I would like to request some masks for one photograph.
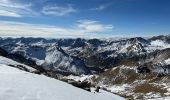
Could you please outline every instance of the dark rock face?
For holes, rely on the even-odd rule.
[[[8,52],[1,48],[0,49],[0,56],[4,56],[4,57],[8,56]]]
[[[80,47],[84,47],[86,44],[84,39],[78,38],[76,39],[75,39],[71,47],[73,48]]]
[[[67,81],[70,85],[71,84],[76,87],[81,88],[85,90],[90,91],[91,83],[90,83],[86,81],[81,82],[77,82],[73,80],[69,80]]]
[[[140,73],[150,73],[151,72],[149,68],[145,66],[141,66],[137,68],[137,72]]]
[[[101,45],[101,44],[105,42],[98,39],[91,39],[87,41],[88,43],[95,47],[97,47]]]
[[[24,71],[29,72],[29,70],[25,67],[21,65],[7,65],[15,68],[17,68]]]
[[[133,43],[139,43],[147,45],[151,44],[150,43],[149,41],[145,39],[140,37],[135,37],[137,38],[132,38],[128,39],[129,43],[135,44]]]

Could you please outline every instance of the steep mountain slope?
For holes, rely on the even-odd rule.
[[[49,48],[47,51],[46,56],[44,62],[43,61],[41,65],[45,67],[44,68],[48,70],[59,71],[63,72],[68,73],[68,72],[76,75],[85,74],[91,73],[90,72],[82,60],[77,57],[71,56],[70,56],[63,51],[60,47],[52,46],[54,47]]]
[[[158,74],[154,73],[146,72],[148,73],[138,73],[137,70],[137,66],[129,66],[121,65],[114,68],[109,69],[103,73],[99,74],[99,76],[97,75],[93,78],[93,82],[98,86],[100,86],[114,93],[116,93],[123,96],[127,98],[137,100],[135,99],[144,100],[154,98],[154,100],[157,100],[157,98],[165,97],[170,96],[169,92],[170,88],[170,77],[168,76],[159,77]]]

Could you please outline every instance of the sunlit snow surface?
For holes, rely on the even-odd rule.
[[[55,79],[49,78],[45,76],[41,75],[38,75],[22,71],[18,69],[10,67],[4,64],[0,64],[0,100],[124,100],[124,99],[118,96],[104,91],[100,91],[100,93],[87,92],[87,91],[74,87],[73,86],[63,82],[59,81]]]

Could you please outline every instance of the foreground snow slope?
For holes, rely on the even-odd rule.
[[[41,75],[38,75],[22,71],[18,69],[8,66],[4,64],[0,64],[0,100],[124,100],[124,99],[116,95],[103,91],[102,91],[99,93],[94,93],[85,91],[63,82],[59,81],[55,79],[49,78],[45,76]]]

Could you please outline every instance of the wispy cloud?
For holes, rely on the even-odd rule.
[[[31,3],[25,4],[17,2],[14,2],[14,0],[1,0],[0,3],[0,16],[4,16],[15,17],[19,17],[28,16],[26,17],[30,16],[34,16],[38,14],[31,9],[32,5]]]
[[[101,11],[108,8],[110,5],[111,7],[111,3],[107,3],[109,4],[105,4],[99,5],[99,6],[95,8],[91,8],[90,10],[95,11]]]
[[[48,15],[61,16],[63,16],[68,15],[72,13],[76,13],[78,10],[72,7],[74,6],[70,5],[67,5],[65,6],[47,6],[43,7],[42,12],[43,14]]]
[[[70,37],[89,37],[100,37],[100,34],[98,33],[102,33],[106,32],[114,30],[113,29],[113,25],[108,25],[102,24],[97,21],[87,20],[80,20],[70,27],[65,27],[51,26],[47,25],[31,24],[18,22],[4,21],[0,21],[0,36],[12,36],[17,37],[15,36],[24,37],[49,37],[56,38],[65,37],[63,38]]]
[[[84,34],[79,32],[79,30],[72,29],[70,28],[66,28],[54,26],[42,25],[32,24],[16,22],[2,21],[0,21],[0,36],[15,36],[32,37],[73,37],[84,36]]]
[[[114,27],[113,25],[109,24],[101,24],[100,22],[91,20],[78,20],[80,21],[76,21],[78,22],[77,27],[81,29],[82,31],[87,32],[101,32],[99,33],[103,32],[112,31]]]

